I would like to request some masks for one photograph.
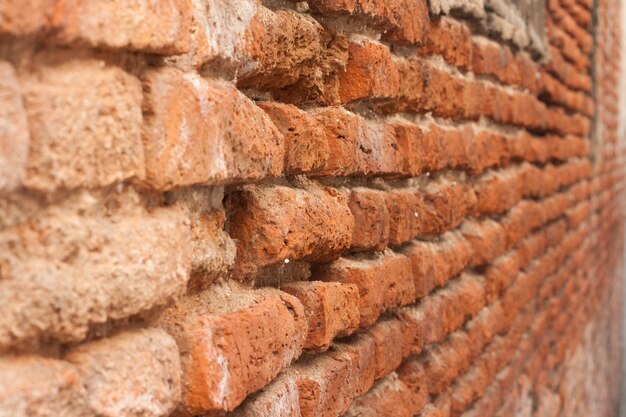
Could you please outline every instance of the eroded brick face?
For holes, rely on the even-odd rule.
[[[195,417],[339,417],[343,416],[498,417],[612,416],[620,385],[625,163],[626,147],[620,134],[621,6],[617,0],[552,0],[526,2],[523,8],[494,0],[113,0],[0,0],[0,417]]]

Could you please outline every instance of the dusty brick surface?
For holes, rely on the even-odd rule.
[[[492,417],[612,416],[620,387],[623,288],[625,147],[622,135],[622,4],[613,0],[547,0],[527,5],[491,0],[169,0],[0,1],[0,417],[97,416],[144,417],[334,417],[349,416]]]

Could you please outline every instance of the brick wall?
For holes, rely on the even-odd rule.
[[[619,394],[624,222],[624,143],[619,133],[621,10],[618,0],[533,0],[517,11],[515,3],[492,0],[133,0],[0,0],[0,417],[125,416],[337,417],[341,416],[500,417],[611,416]]]

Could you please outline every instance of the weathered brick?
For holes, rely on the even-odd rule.
[[[121,333],[112,337],[81,345],[69,351],[63,358],[74,365],[86,392],[87,405],[95,414],[108,417],[122,415],[132,417],[137,416],[156,417],[170,415],[180,398],[180,361],[179,354],[175,341],[161,329],[147,329]]]
[[[262,102],[258,104],[270,117],[279,131],[283,134],[285,141],[285,161],[284,165],[286,173],[303,173],[315,171],[324,166],[329,159],[329,146],[323,129],[315,121],[312,116],[292,105],[273,102]]]
[[[146,180],[149,185],[161,189],[168,189],[197,184],[219,184],[259,179],[278,175],[283,171],[284,148],[283,137],[265,113],[229,84],[206,80],[194,73],[186,73],[169,67],[148,72],[146,79],[146,122],[143,129],[146,163]]]
[[[389,236],[389,213],[385,201],[385,194],[380,191],[363,188],[355,188],[350,191],[348,204],[351,212],[355,220],[350,250],[354,251],[383,250],[387,247]]]
[[[312,282],[298,282],[282,285],[281,290],[293,295],[299,299],[304,308],[308,323],[308,334],[304,345],[305,349],[322,351],[327,350],[334,338],[351,335],[359,328],[359,298],[358,287],[354,284],[328,283],[314,281]]]
[[[21,185],[24,179],[30,138],[28,128],[27,119],[23,103],[21,90],[17,80],[14,68],[7,61],[0,61],[0,192],[10,191]]]
[[[188,244],[189,226],[184,213],[176,207],[159,208],[149,212],[144,209],[128,207],[136,197],[122,193],[120,199],[110,198],[107,204],[120,205],[125,208],[118,213],[98,214],[104,201],[84,191],[60,207],[54,206],[39,213],[37,217],[0,232],[0,262],[3,266],[0,284],[0,298],[5,306],[0,322],[0,350],[36,346],[41,342],[77,342],[82,340],[93,326],[153,311],[159,307],[163,307],[185,291],[189,272],[190,256]]]
[[[368,40],[357,42],[351,42],[349,48],[349,58],[345,70],[339,72],[340,96],[342,103],[360,99],[377,99],[393,97],[397,93],[399,80],[398,73],[392,60],[388,47]]]
[[[55,11],[56,0],[28,0],[24,2],[16,3],[10,0],[3,0],[0,4],[0,33],[18,36],[28,35],[49,28]]]
[[[415,291],[412,278],[410,261],[406,257],[390,253],[386,253],[369,259],[356,259],[342,258],[332,264],[319,266],[313,273],[313,278],[328,282],[339,282],[349,284],[356,284],[359,289],[360,303],[360,325],[363,329],[374,323],[381,313],[388,309],[412,303],[415,298]]]
[[[99,48],[123,49],[160,54],[179,54],[188,52],[190,48],[191,16],[192,0],[171,0],[154,4],[148,1],[131,2],[120,0],[104,3],[93,0],[69,0],[59,4],[55,10],[53,23],[55,40],[65,43],[84,45]]]
[[[394,372],[377,382],[368,393],[355,400],[345,415],[347,417],[371,417],[384,415],[388,416],[411,417],[420,411],[424,405],[426,399],[415,396],[411,390]]]
[[[455,20],[444,17],[432,21],[426,37],[423,42],[419,47],[420,52],[427,55],[441,55],[448,63],[461,69],[466,70],[470,68],[472,61],[472,46],[469,29],[463,24]]]
[[[181,412],[188,414],[197,414],[202,412],[217,413],[234,410],[249,394],[265,386],[300,355],[308,331],[304,310],[298,299],[288,294],[276,292],[243,292],[219,288],[212,293],[204,293],[188,298],[183,304],[169,310],[162,320],[163,325],[175,338],[181,353],[181,360],[183,372]],[[280,329],[276,329],[276,323],[280,323]]]
[[[18,357],[3,357],[0,361],[0,378],[3,382],[0,386],[0,415],[20,417],[41,417],[55,415],[68,415],[80,417],[92,416],[93,412],[86,405],[86,393],[78,373],[69,363],[59,360],[26,355]]]
[[[134,77],[117,67],[96,59],[57,50],[52,50],[33,57],[32,67],[19,74],[30,131],[30,142],[25,182],[26,187],[42,191],[52,191],[56,189],[84,187],[91,188],[102,186],[144,175],[144,163],[140,132],[142,95],[140,82]]]
[[[228,414],[229,417],[253,417],[257,416],[278,417],[301,417],[298,394],[299,394],[295,378],[289,375],[282,374],[256,394],[249,396],[244,403],[231,413]]]
[[[327,262],[338,258],[343,250],[347,249],[351,242],[354,221],[348,207],[346,197],[333,188],[320,186],[307,181],[296,188],[275,185],[259,186],[245,186],[227,196],[226,200],[229,217],[228,233],[237,241],[237,257],[235,265],[235,275],[244,278],[252,276],[261,269],[293,260],[303,260],[311,262]]]

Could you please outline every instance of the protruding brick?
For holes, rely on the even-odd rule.
[[[312,116],[292,105],[273,102],[262,102],[258,104],[270,117],[279,131],[283,134],[285,141],[285,173],[303,173],[315,171],[324,166],[329,158],[329,146],[323,128],[316,123]]]
[[[188,52],[190,48],[191,16],[192,0],[174,0],[152,3],[146,0],[136,1],[118,0],[102,3],[96,0],[70,0],[61,2],[55,10],[54,21],[54,38],[60,42],[100,48],[122,49],[161,54],[179,54]]]
[[[168,189],[196,184],[219,184],[254,180],[279,175],[283,168],[284,150],[283,137],[265,113],[229,84],[212,81],[208,81],[193,73],[185,73],[170,67],[148,72],[146,79],[147,96],[146,105],[147,115],[143,133],[146,158],[146,180],[151,186],[161,189]]]
[[[381,44],[369,41],[350,42],[348,63],[344,71],[339,71],[340,92],[341,102],[348,102],[360,99],[376,99],[393,97],[397,92],[399,82],[398,73],[392,60],[388,47]]]
[[[66,362],[58,360],[32,356],[22,356],[20,357],[3,357],[0,361],[0,391],[0,415],[16,417],[43,417],[57,415],[69,415],[79,417],[86,417],[93,416],[93,412],[86,405],[86,393],[76,369]]]
[[[121,213],[111,212],[103,216],[98,214],[103,204],[122,205],[134,204],[136,196],[122,194],[120,199],[111,198],[105,203],[84,191],[68,201],[65,206],[55,206],[39,213],[38,217],[0,232],[0,261],[2,265],[0,285],[0,302],[5,306],[0,317],[0,351],[13,347],[32,347],[46,341],[75,342],[82,340],[93,326],[143,313],[148,313],[166,305],[185,291],[188,278],[190,255],[188,246],[189,226],[184,213],[176,207],[159,208],[149,212],[144,209],[125,207]]]
[[[73,349],[64,358],[74,365],[86,391],[86,400],[92,411],[99,416],[116,417],[121,415],[131,417],[155,417],[168,416],[174,409],[180,398],[180,361],[179,354],[175,341],[161,329],[146,329],[127,332],[95,342],[85,344]]]
[[[387,245],[389,237],[389,214],[385,200],[385,194],[380,191],[362,188],[355,188],[351,190],[348,204],[355,221],[352,239],[352,243],[350,249],[353,251],[364,251],[373,250],[380,251],[385,249]]]
[[[24,179],[29,145],[29,133],[26,114],[24,109],[21,90],[18,83],[14,69],[8,62],[0,61],[0,193],[11,190],[21,185]]]
[[[186,414],[217,413],[234,410],[248,395],[265,386],[300,355],[308,331],[304,310],[298,299],[288,294],[276,292],[251,292],[243,293],[226,289],[222,294],[206,293],[187,298],[185,303],[171,309],[163,318],[163,324],[175,337],[182,355],[183,381],[181,411]]]
[[[227,210],[230,214],[228,231],[237,243],[237,259],[235,265],[235,274],[242,278],[253,276],[259,269],[296,260],[303,260],[311,262],[327,262],[335,259],[350,245],[354,221],[347,204],[346,198],[335,189],[306,182],[299,188],[274,185],[262,186],[247,186],[230,194],[227,198]]]
[[[347,417],[372,417],[383,416],[412,417],[420,412],[426,401],[425,396],[417,396],[394,372],[379,381],[377,381],[369,392],[355,400],[345,415]]]
[[[390,253],[386,253],[370,259],[354,259],[342,258],[332,264],[319,266],[313,274],[314,278],[329,282],[339,282],[358,285],[360,300],[360,325],[363,329],[374,323],[381,313],[385,310],[412,303],[415,298],[415,293],[409,259],[403,256]]]
[[[313,350],[327,350],[334,338],[350,335],[358,329],[359,323],[359,298],[358,287],[354,284],[329,283],[315,281],[311,282],[296,282],[280,286],[282,290],[297,297],[301,302],[304,308],[308,323],[308,334],[303,348]]]
[[[58,50],[35,56],[32,69],[19,74],[31,135],[25,186],[42,191],[51,191],[56,189],[84,187],[89,188],[104,186],[134,177],[144,177],[143,147],[141,143],[140,128],[142,119],[141,108],[142,95],[140,81],[116,66],[108,65],[103,61]]]

